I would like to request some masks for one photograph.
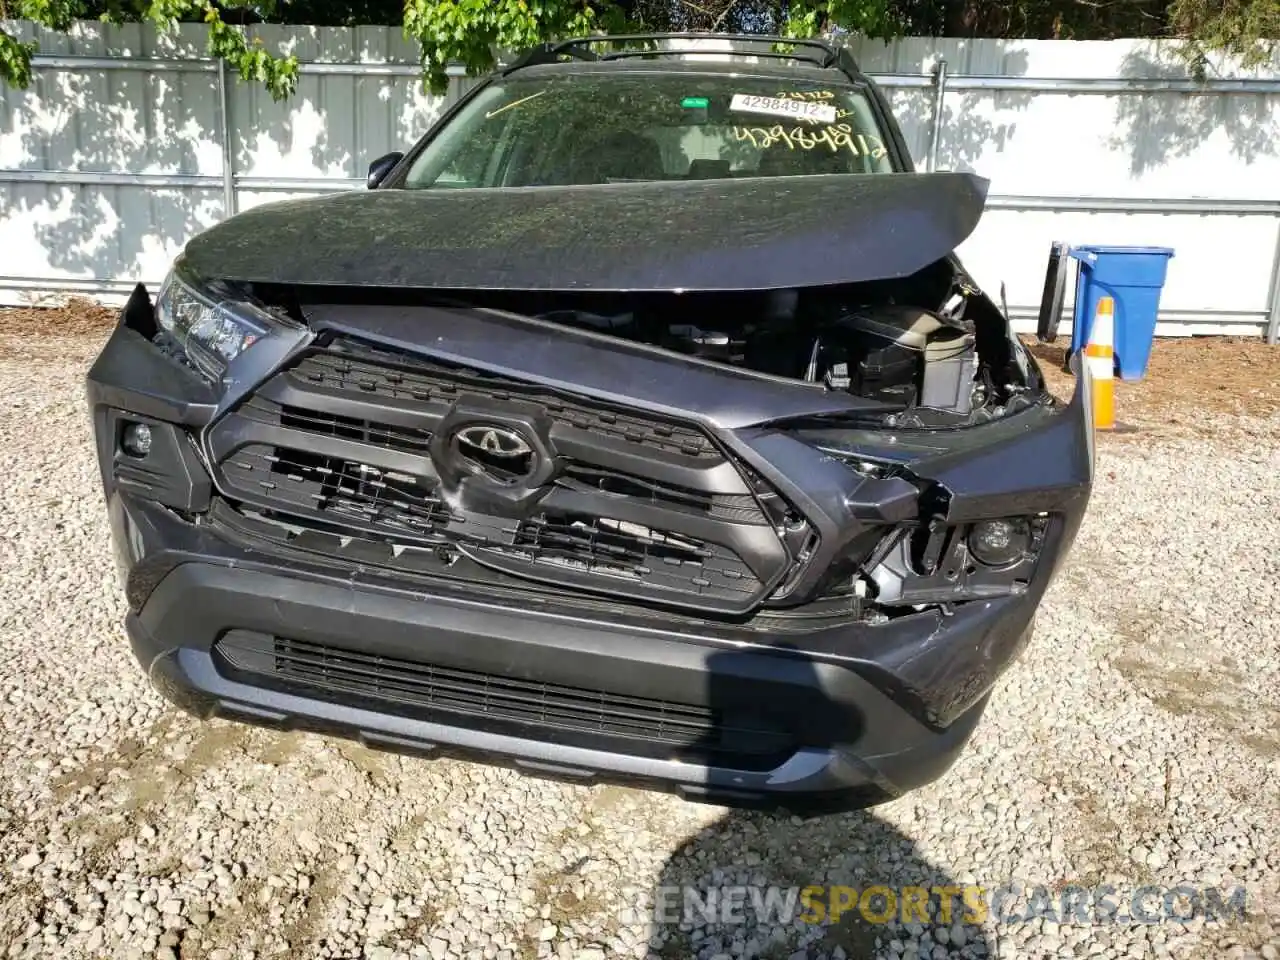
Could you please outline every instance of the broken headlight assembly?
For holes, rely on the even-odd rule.
[[[220,381],[233,360],[283,324],[281,320],[256,303],[217,283],[202,284],[184,271],[179,259],[161,286],[155,306],[156,323],[159,329],[157,341],[177,354],[203,375],[215,383]]]
[[[1022,594],[1028,587],[1053,520],[1050,515],[1040,514],[1032,516],[997,517],[952,526],[939,517],[917,528],[895,531],[880,562],[868,570],[868,577],[875,585],[877,602],[887,606],[953,602]]]

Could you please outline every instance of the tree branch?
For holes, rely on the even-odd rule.
[[[707,16],[712,16],[713,12],[710,10],[688,0],[678,0],[682,5]]]
[[[718,31],[730,12],[736,4],[738,0],[729,0],[729,1],[711,26],[711,32]]]

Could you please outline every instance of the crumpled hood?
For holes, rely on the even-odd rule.
[[[240,213],[193,239],[186,248],[187,266],[205,278],[268,283],[445,289],[629,291],[756,290],[836,284],[907,276],[952,252],[976,227],[985,203],[987,180],[964,173],[908,173],[636,183],[507,189],[382,189],[275,203]]]

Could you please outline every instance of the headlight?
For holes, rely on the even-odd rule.
[[[173,338],[196,368],[215,382],[221,379],[229,363],[280,324],[277,318],[253,303],[212,287],[203,289],[194,285],[175,268],[162,285],[156,302],[156,316],[159,327]]]

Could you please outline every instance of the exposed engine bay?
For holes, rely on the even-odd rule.
[[[832,417],[857,407],[857,419],[892,426],[959,426],[996,418],[1045,396],[1034,364],[1012,337],[1005,313],[970,279],[955,255],[983,215],[987,183],[970,174],[788,176],[784,205],[767,178],[613,184],[608,191],[576,185],[533,190],[375,190],[366,195],[266,205],[205,233],[187,245],[181,269],[195,278],[218,279],[306,323],[308,307],[444,307],[455,311],[488,310],[659,348],[814,387],[828,395],[814,407]],[[324,244],[271,242],[281,236],[324,237]],[[413,321],[405,317],[401,342],[414,344]],[[565,354],[586,355],[566,341]]]
[[[799,291],[787,290],[758,296],[756,304],[713,307],[678,302],[667,305],[642,303],[624,313],[606,315],[580,310],[558,310],[539,315],[543,319],[602,331],[702,358],[805,381],[910,408],[918,405],[967,413],[972,405],[978,361],[973,335],[920,308],[893,304],[876,307],[830,307],[801,314]]]
[[[1004,316],[952,260],[943,259],[907,278],[808,288],[734,292],[450,291],[446,298],[455,305],[495,309],[657,347],[705,360],[813,384],[887,404],[899,425],[952,425],[998,416],[1012,404],[1039,394],[1035,374],[1012,344]],[[422,302],[406,291],[335,291],[328,287],[321,296],[328,302],[357,296],[363,302]],[[305,317],[304,305],[261,288],[254,292]],[[294,288],[294,292],[314,296],[320,291]]]

